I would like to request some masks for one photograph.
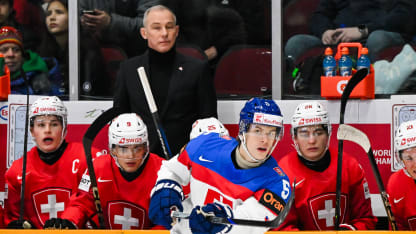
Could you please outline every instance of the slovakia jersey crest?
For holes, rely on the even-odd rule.
[[[61,216],[67,205],[71,194],[70,190],[66,188],[48,188],[38,192],[37,192],[32,195],[35,208],[37,216],[40,221],[43,225],[45,221],[51,218],[57,218]]]
[[[335,230],[335,215],[336,193],[330,193],[328,194],[323,194],[316,197],[310,198],[308,202],[309,204],[310,212],[312,213],[312,217],[317,229],[322,230]],[[343,222],[345,216],[346,206],[346,200],[347,200],[345,195],[341,194],[340,203],[340,223],[344,223]]]
[[[146,211],[143,208],[131,203],[124,201],[113,201],[108,203],[108,222],[112,230],[113,229],[121,229],[125,230],[136,229],[143,229],[146,215]]]

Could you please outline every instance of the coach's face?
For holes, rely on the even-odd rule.
[[[155,9],[150,11],[147,17],[144,27],[141,28],[140,32],[143,38],[147,39],[149,48],[150,48],[161,53],[164,53],[168,51],[174,46],[176,39],[178,35],[179,27],[175,23],[174,17],[170,11],[165,9]]]

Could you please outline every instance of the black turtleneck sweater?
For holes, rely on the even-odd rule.
[[[51,165],[58,161],[63,154],[68,144],[65,140],[63,142],[57,150],[53,152],[46,153],[37,148],[38,153],[42,161],[49,165]]]
[[[324,156],[320,160],[316,161],[310,161],[306,159],[298,154],[298,157],[301,162],[307,167],[312,170],[316,171],[321,172],[325,171],[329,166],[331,161],[329,150],[327,150]]]
[[[175,47],[172,47],[172,49],[165,53],[160,53],[150,48],[149,49],[149,67],[150,73],[149,81],[154,98],[157,106],[159,110],[163,109],[168,95],[168,91],[173,72],[173,68],[176,51]]]

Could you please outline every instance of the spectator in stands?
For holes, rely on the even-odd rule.
[[[47,4],[46,13],[45,24],[47,28],[47,32],[44,36],[41,44],[38,49],[40,55],[46,57],[54,57],[59,61],[60,67],[60,71],[64,78],[64,82],[65,94],[68,94],[69,80],[69,61],[68,30],[68,5],[67,0],[52,0]],[[111,87],[109,78],[104,69],[104,63],[99,49],[92,39],[86,35],[80,35],[80,73],[79,84],[81,98],[88,98],[92,96],[111,96],[112,94],[110,90]]]
[[[294,61],[300,58],[303,53],[310,49],[315,47],[334,46],[341,42],[348,42],[357,41],[367,45],[369,52],[369,56],[373,63],[376,58],[378,53],[383,49],[391,45],[403,44],[406,37],[402,36],[410,31],[405,25],[410,23],[414,29],[414,11],[411,6],[416,4],[413,0],[389,0],[392,6],[386,11],[380,4],[379,0],[321,0],[311,19],[310,26],[313,35],[306,35],[302,34],[291,37],[285,45],[285,54],[292,57]],[[388,32],[385,30],[390,30],[394,32]],[[402,24],[400,28],[399,24]]]
[[[24,15],[22,14],[28,15],[29,13],[32,14],[32,12],[21,9],[20,6],[21,1],[5,0],[0,0],[0,27],[6,26],[10,26],[15,28],[21,32],[23,36],[23,43],[26,49],[33,49],[37,46],[40,41],[39,35],[28,25],[26,25],[19,21],[18,20],[16,15]],[[18,6],[15,11],[13,8],[13,5]]]
[[[161,166],[163,159],[156,155],[149,152],[149,144],[147,130],[146,126],[140,117],[134,113],[127,113],[120,115],[113,120],[109,127],[108,137],[110,153],[109,155],[103,155],[94,160],[94,168],[96,176],[98,179],[98,189],[101,203],[104,214],[105,228],[112,229],[163,229],[163,227],[157,227],[151,222],[148,216],[151,191],[156,182],[158,172]],[[55,228],[59,229],[83,227],[88,218],[96,213],[96,209],[91,184],[88,179],[80,182],[79,189],[75,196],[71,197],[68,208],[63,213],[62,218],[53,218],[45,223],[45,228]],[[130,217],[125,217],[129,211]]]
[[[390,176],[387,187],[390,203],[392,207],[392,211],[395,216],[398,230],[416,230],[416,221],[414,217],[416,216],[416,202],[414,198],[416,197],[416,120],[411,120],[413,121],[403,122],[399,127],[394,137],[395,151],[396,149],[395,155],[402,164],[403,168]]]
[[[40,229],[47,220],[51,218],[59,218],[67,206],[71,195],[77,192],[79,184],[87,168],[86,160],[83,147],[81,143],[68,143],[65,139],[67,132],[67,110],[62,101],[56,96],[38,98],[32,105],[29,112],[30,126],[30,132],[36,145],[27,154],[25,181],[24,210],[24,215],[21,221],[19,218],[22,178],[23,157],[15,160],[7,171],[5,177],[8,188],[8,195],[5,201],[5,206],[4,221],[8,228],[18,229],[27,228],[35,228]],[[91,155],[96,156],[98,152],[94,147]]]
[[[146,9],[158,3],[158,0],[102,0],[98,1],[94,0],[79,0],[79,6],[82,14],[80,20],[82,28],[94,37],[100,44],[104,45],[106,44],[115,45],[122,48],[126,53],[130,57],[142,54],[146,50],[146,46],[144,40],[137,36],[141,26],[143,25],[143,15]],[[92,11],[92,13],[82,13],[85,10]]]
[[[147,41],[149,49],[143,55],[129,59],[121,64],[117,79],[114,100],[114,106],[120,106],[125,113],[133,112],[139,114],[143,119],[149,131],[150,152],[160,155],[164,155],[151,114],[149,110],[144,92],[137,73],[137,68],[143,66],[149,79],[150,86],[159,112],[160,119],[165,131],[173,155],[179,152],[182,146],[189,141],[189,134],[193,122],[200,118],[217,117],[217,105],[214,84],[209,72],[209,67],[207,62],[176,53],[175,44],[179,28],[176,24],[176,17],[169,9],[161,5],[157,5],[146,10],[144,17],[144,27],[141,28],[140,33]]]
[[[328,147],[331,134],[331,126],[328,114],[323,105],[314,101],[299,104],[296,109],[291,122],[291,133],[296,150],[283,157],[279,162],[280,167],[285,171],[290,180],[291,184],[295,184],[295,202],[285,220],[279,229],[292,231],[299,230],[335,230],[335,215],[337,168],[337,150]],[[374,230],[378,218],[373,216],[369,190],[363,169],[354,157],[344,153],[342,165],[342,172],[340,212],[340,230]]]
[[[56,60],[44,60],[36,53],[29,50],[24,50],[22,37],[19,31],[12,27],[5,26],[0,28],[0,53],[4,55],[4,59],[0,59],[0,73],[4,71],[3,67],[6,65],[10,71],[10,76],[11,92],[17,94],[27,94],[25,93],[41,95],[62,95],[62,76],[60,75],[58,65]],[[26,85],[25,76],[27,77],[28,85]]]
[[[210,61],[210,64],[215,67],[215,65],[228,48],[233,45],[245,43],[247,38],[243,19],[237,11],[231,8],[222,6],[211,1],[201,0],[161,0],[161,3],[171,9],[177,17],[177,21],[181,28],[178,38],[178,44],[193,44],[199,47],[203,50]]]

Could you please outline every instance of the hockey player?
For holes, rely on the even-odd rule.
[[[416,203],[415,199],[416,195],[416,120],[406,122],[402,123],[397,131],[394,142],[395,146],[396,154],[402,162],[404,167],[400,170],[394,173],[389,179],[387,187],[390,203],[392,207],[392,211],[396,219],[398,230],[416,230]]]
[[[20,194],[22,183],[22,158],[15,160],[6,173],[5,177],[8,188],[8,195],[5,201],[5,212],[4,216],[5,224],[10,228],[32,228],[42,228],[47,219],[60,217],[67,207],[70,196],[77,191],[77,188],[83,174],[86,170],[87,166],[85,159],[84,150],[82,144],[78,143],[68,143],[64,140],[67,133],[67,110],[60,99],[56,96],[40,98],[33,103],[30,109],[30,132],[36,145],[27,154],[24,205],[24,213],[23,222],[18,221],[19,217],[20,201]],[[97,149],[92,150],[93,155],[97,155]]]
[[[216,233],[222,231],[229,231],[228,233],[264,233],[268,228],[244,226],[229,226],[211,223],[205,219],[205,215],[212,215],[245,219],[263,220],[267,219],[272,220],[285,208],[291,194],[290,185],[287,177],[282,171],[271,154],[283,134],[283,118],[279,108],[274,101],[255,98],[247,101],[240,114],[239,129],[239,140],[213,133],[200,135],[189,142],[183,151],[176,157],[164,162],[158,174],[157,184],[153,187],[149,215],[152,221],[171,229],[172,219],[170,215],[172,208],[191,213],[189,220],[181,219],[171,232],[191,233]],[[182,186],[190,183],[190,193],[185,206]]]
[[[93,161],[103,213],[107,229],[152,229],[150,228],[164,229],[160,226],[156,226],[149,220],[148,216],[151,190],[155,184],[157,176],[157,172],[160,168],[163,159],[155,154],[149,153],[149,145],[147,127],[139,116],[134,113],[129,113],[120,115],[113,120],[108,131],[110,155],[103,155]],[[72,197],[69,206],[60,219],[54,219],[47,221],[45,228],[67,228],[82,227],[89,216],[92,216],[96,210],[89,177],[86,173],[85,180],[81,181],[77,195]]]
[[[279,229],[284,230],[335,230],[336,175],[337,171],[337,149],[328,149],[331,132],[331,126],[328,114],[324,106],[315,101],[298,104],[291,122],[291,133],[296,150],[283,157],[279,163],[290,179],[291,183],[295,182],[295,189],[296,199],[288,216]],[[342,187],[340,205],[340,230],[374,229],[377,220],[372,213],[370,195],[367,182],[364,176],[364,171],[355,158],[344,152],[342,167]]]
[[[229,136],[229,132],[228,131],[220,121],[214,117],[208,117],[210,118],[199,119],[194,122],[192,126],[192,129],[190,134],[190,138],[191,140],[203,134],[208,134],[214,132],[219,134],[222,136]]]

